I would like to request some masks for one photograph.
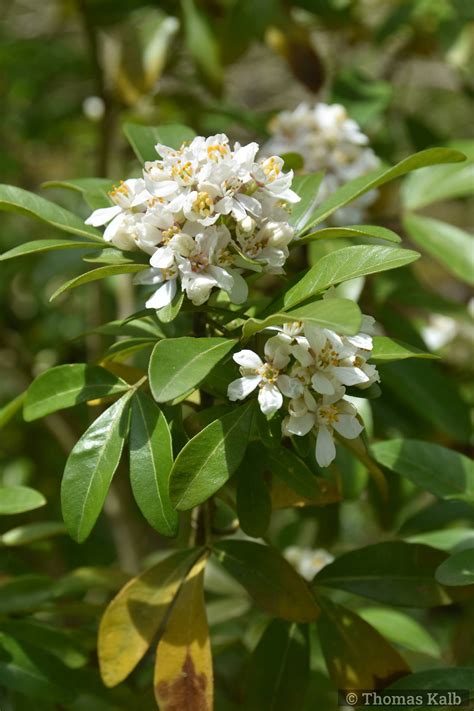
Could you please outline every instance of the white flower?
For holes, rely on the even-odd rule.
[[[214,287],[225,291],[233,303],[241,303],[247,298],[247,286],[241,271],[246,269],[281,274],[289,254],[288,245],[294,237],[294,230],[288,223],[288,206],[300,199],[291,189],[293,172],[283,173],[283,160],[275,155],[263,160],[255,160],[259,147],[255,142],[242,146],[236,142],[232,148],[224,133],[206,138],[199,136],[176,150],[158,143],[156,160],[145,163],[143,178],[124,181],[109,194],[114,206],[95,211],[86,222],[98,226],[108,224],[103,237],[123,249],[139,248],[150,255],[151,269],[137,277],[136,283],[159,285],[158,291],[147,301],[148,308],[159,308],[158,304],[169,303],[180,286],[195,305],[201,305],[209,298]]]
[[[332,562],[334,558],[329,552],[324,549],[314,549],[296,546],[290,546],[283,551],[284,557],[295,567],[299,574],[310,582],[318,572],[324,567]]]
[[[302,389],[299,382],[280,372],[273,361],[264,361],[255,353],[247,348],[233,355],[234,361],[239,364],[242,377],[230,383],[228,387],[228,396],[231,401],[240,400],[245,398],[258,387],[259,389],[258,399],[261,410],[266,415],[271,416],[283,405],[283,395],[294,397],[296,393]],[[289,362],[289,357],[280,353],[278,363],[283,368]]]
[[[94,226],[101,226],[109,223],[104,233],[104,239],[122,249],[128,250],[136,248],[138,239],[138,227],[143,217],[146,201],[149,196],[146,191],[144,181],[140,179],[131,179],[126,181],[122,181],[119,186],[109,193],[111,199],[115,204],[111,207],[96,209],[85,222]]]
[[[321,102],[312,107],[305,103],[300,104],[294,111],[283,111],[274,118],[270,126],[272,136],[263,149],[266,156],[272,153],[281,154],[294,151],[300,154],[304,161],[304,172],[324,171],[325,175],[321,184],[318,196],[318,202],[322,202],[342,184],[367,173],[379,167],[380,162],[368,144],[368,138],[362,132],[357,123],[348,117],[344,107],[338,104],[329,105]],[[354,224],[361,221],[364,211],[375,199],[377,195],[376,191],[370,191],[348,206],[338,210],[331,220],[336,224]]]

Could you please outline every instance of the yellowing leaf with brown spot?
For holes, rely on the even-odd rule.
[[[183,711],[187,709],[194,711],[213,711],[213,681],[212,660],[208,626],[204,601],[203,586],[203,576],[205,559],[201,559],[193,568],[181,589],[174,605],[165,630],[158,645],[156,657],[154,682],[156,699],[161,711]]]
[[[195,549],[174,553],[125,585],[107,607],[100,624],[98,642],[98,652],[101,676],[107,686],[112,687],[124,680],[132,671],[147,651],[159,629],[183,581],[191,568],[203,552]]]

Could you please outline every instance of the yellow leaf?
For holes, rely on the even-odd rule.
[[[115,686],[127,677],[147,651],[159,629],[179,588],[190,569],[202,554],[201,550],[194,549],[174,553],[125,585],[107,607],[100,624],[98,642],[98,652],[101,675],[105,684],[110,687]]]
[[[158,645],[156,657],[154,685],[156,699],[162,711],[183,711],[187,709],[195,711],[213,711],[213,681],[212,660],[208,626],[203,593],[203,578],[205,559],[201,559],[193,568],[181,589],[174,605],[165,630]]]
[[[130,384],[134,384],[144,376],[147,374],[144,370],[126,364],[108,360],[104,360],[98,363],[103,367],[124,380]]]

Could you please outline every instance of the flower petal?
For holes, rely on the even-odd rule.
[[[285,374],[278,376],[277,381],[278,387],[284,396],[294,398],[298,397],[303,394],[303,385],[297,378],[292,378]]]
[[[122,211],[121,207],[117,205],[109,207],[101,208],[96,210],[85,220],[85,224],[95,226],[101,226],[105,224],[111,220],[116,216]]]
[[[328,428],[323,425],[320,425],[317,436],[315,454],[317,463],[322,467],[327,467],[335,459],[336,451],[334,441],[331,433]]]
[[[334,429],[342,436],[348,439],[353,439],[359,436],[363,429],[363,425],[359,422],[355,416],[347,414],[341,414],[336,422],[334,422]]]
[[[257,369],[262,367],[263,363],[259,356],[251,350],[247,349],[243,349],[233,355],[233,359],[237,364],[246,368]]]
[[[250,376],[246,376],[235,380],[230,383],[228,387],[227,394],[228,398],[232,401],[244,399],[246,397],[256,388],[261,381],[261,377],[258,375],[254,375]]]
[[[258,399],[261,411],[266,415],[272,415],[279,409],[280,409],[283,403],[283,397],[276,385],[267,383],[259,390]]]
[[[290,433],[299,436],[303,436],[310,432],[315,424],[315,417],[312,413],[308,413],[299,417],[288,417],[286,424],[286,430]]]
[[[145,305],[147,308],[156,310],[168,305],[173,299],[176,293],[177,287],[177,279],[173,279],[165,282],[147,301]]]

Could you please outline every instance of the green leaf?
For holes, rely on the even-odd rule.
[[[103,241],[99,231],[93,227],[85,224],[81,218],[65,209],[39,196],[20,188],[6,185],[0,185],[0,210],[16,212],[37,219],[63,231],[85,237],[97,241]]]
[[[41,188],[61,188],[81,193],[84,199],[92,210],[100,208],[109,207],[112,203],[109,197],[109,193],[118,181],[102,178],[81,178],[79,179],[71,179],[60,181],[48,181],[42,184]]]
[[[130,437],[130,476],[133,493],[139,507],[150,525],[162,535],[175,536],[178,528],[178,515],[171,505],[169,497],[169,477],[173,462],[172,441],[167,421],[156,404],[145,394],[137,392],[133,398]]]
[[[31,488],[23,486],[7,486],[5,487],[0,487],[0,515],[9,515],[23,513],[40,507],[46,504],[46,500],[41,493]]]
[[[123,124],[123,130],[135,153],[139,160],[143,163],[150,161],[159,160],[159,156],[155,148],[156,144],[160,143],[167,146],[178,150],[184,142],[192,140],[196,134],[191,128],[180,124],[174,124],[155,126],[145,126],[140,124],[130,123]]]
[[[88,537],[102,509],[111,481],[119,462],[128,428],[128,405],[132,392],[129,392],[104,412],[99,417],[88,429],[76,444],[67,460],[61,487],[61,502],[64,521],[70,536],[80,543]]]
[[[106,247],[106,248],[90,255],[88,254],[83,257],[83,261],[90,263],[98,263],[114,265],[119,264],[129,264],[131,263],[148,264],[149,256],[142,252],[124,251],[111,247]]]
[[[323,228],[292,242],[290,246],[296,246],[319,240],[341,238],[360,237],[364,238],[369,237],[397,243],[401,243],[401,238],[393,231],[384,227],[368,225],[355,225],[344,227],[333,227]]]
[[[419,258],[419,254],[411,250],[375,245],[355,245],[334,251],[321,258],[300,280],[285,293],[281,299],[281,307],[286,310],[320,293],[329,287],[357,277],[380,272],[400,267],[410,263]]]
[[[379,363],[379,371],[384,391],[390,390],[391,394],[404,407],[446,434],[456,442],[468,443],[472,430],[469,409],[462,397],[458,386],[452,378],[447,377],[446,371],[440,368],[436,364],[426,360],[422,362],[413,359],[400,362],[386,363]]]
[[[472,159],[461,164],[438,166],[425,169],[409,176],[404,180],[401,192],[403,206],[409,210],[414,210],[438,201],[472,195],[474,191],[474,163]],[[460,150],[464,150],[464,146],[460,146]]]
[[[66,532],[63,522],[53,521],[41,521],[32,524],[28,524],[11,529],[0,536],[1,544],[7,546],[18,546],[29,545],[52,537]]]
[[[70,633],[31,617],[23,619],[10,619],[2,622],[2,629],[19,641],[23,641],[43,650],[47,649],[48,653],[56,657],[69,668],[78,668],[83,666],[87,663],[88,657],[81,645]]]
[[[323,171],[313,174],[297,176],[293,179],[292,185],[292,189],[300,196],[301,200],[292,206],[289,222],[294,228],[297,235],[304,231],[306,225],[309,221],[316,206],[319,188],[324,175]]]
[[[18,692],[27,697],[35,700],[35,707],[42,708],[38,703],[42,700],[62,705],[73,699],[74,693],[71,684],[72,680],[68,675],[68,669],[61,664],[45,650],[40,650],[3,633],[0,633],[0,685],[3,690],[8,689]]]
[[[452,274],[472,286],[474,285],[474,237],[458,227],[439,220],[418,215],[408,214],[403,219],[404,226],[413,242],[439,262]],[[474,184],[474,172],[472,179]]]
[[[248,711],[285,711],[301,709],[305,698],[309,681],[309,658],[310,654],[307,631],[295,624],[276,619],[271,621],[250,657],[243,706]]]
[[[206,15],[198,8],[193,0],[181,0],[181,4],[183,16],[185,40],[189,53],[200,70],[212,87],[219,89],[223,80],[223,73],[220,58],[220,53],[218,41],[210,26]]]
[[[272,505],[269,491],[263,477],[263,472],[255,466],[254,451],[249,448],[238,471],[238,478],[236,494],[236,502],[237,514],[241,529],[249,536],[256,538],[264,536],[270,523]]]
[[[426,545],[445,551],[449,551],[460,546],[474,546],[474,528],[461,527],[457,527],[446,528],[438,530],[434,530],[409,536],[405,539],[411,543],[420,543]]]
[[[0,261],[8,260],[17,257],[63,249],[101,249],[101,243],[89,241],[75,241],[64,239],[39,239],[33,241],[21,244],[0,255]]]
[[[226,539],[216,543],[211,547],[213,552],[225,570],[243,586],[258,605],[272,615],[294,622],[306,623],[316,620],[319,611],[306,583],[276,549],[248,541]]]
[[[31,421],[42,417],[58,410],[72,407],[80,403],[122,393],[130,388],[126,382],[100,366],[91,366],[84,364],[68,364],[52,368],[39,375],[28,388],[24,410],[24,417],[26,421]]]
[[[149,367],[149,377],[152,394],[157,402],[166,402],[174,400],[199,385],[202,381],[211,371],[231,350],[235,345],[237,341],[220,338],[205,338],[184,337],[173,339],[165,339],[157,343],[151,355]]]
[[[383,336],[373,336],[373,348],[371,360],[379,362],[384,361],[401,360],[409,358],[436,359],[438,356],[421,350],[413,346],[404,343],[398,340]]]
[[[104,266],[89,271],[62,284],[50,297],[51,302],[61,294],[68,290],[75,288],[84,284],[111,276],[120,274],[135,273],[142,271],[148,268],[146,264],[133,264],[126,263],[122,264]]]
[[[264,453],[265,459],[266,469],[279,478],[288,487],[302,498],[314,502],[313,505],[317,505],[317,502],[325,503],[329,491],[332,491],[332,483],[328,480],[321,477],[316,477],[304,461],[297,456],[291,449],[280,447],[279,449]]]
[[[25,391],[21,393],[15,398],[2,407],[0,409],[0,429],[4,427],[22,408],[26,398],[27,392]]]
[[[170,484],[170,494],[172,502],[178,510],[186,510],[204,501],[214,494],[234,473],[242,460],[246,450],[255,405],[253,401],[217,419],[200,432],[187,443],[178,455],[171,473]]]
[[[438,568],[435,573],[437,581],[443,585],[450,586],[455,586],[474,585],[474,548],[469,548],[455,553],[442,563]]]
[[[50,578],[43,575],[27,574],[29,575],[21,575],[0,584],[0,613],[15,613],[36,610],[46,601],[51,599],[54,594],[53,584]]]
[[[456,150],[444,148],[432,148],[411,155],[389,169],[383,168],[378,169],[366,175],[358,177],[342,186],[320,205],[313,215],[311,221],[306,225],[309,227],[324,221],[338,209],[350,203],[362,195],[409,172],[428,166],[444,163],[453,163],[465,160],[464,154]]]
[[[197,550],[181,550],[170,555],[125,585],[108,606],[100,622],[98,641],[98,652],[101,675],[106,686],[112,687],[124,680],[131,672],[146,653],[168,612],[177,592],[187,574],[198,558],[202,556],[202,552]]]
[[[160,322],[165,323],[171,323],[178,315],[183,305],[185,296],[183,291],[177,293],[170,303],[155,312]]]
[[[398,541],[389,541],[368,546],[343,554],[332,563],[324,567],[314,578],[312,586],[315,590],[322,586],[342,590],[388,604],[411,607],[434,607],[452,602],[448,595],[435,580],[434,573],[446,556],[444,552],[419,544],[414,544]]]
[[[373,455],[380,464],[406,477],[423,490],[427,490],[439,497],[449,499],[459,499],[474,503],[474,463],[465,456],[457,452],[433,443],[407,439],[393,439],[373,445],[372,450]]]
[[[354,612],[340,605],[335,604],[326,599],[320,599],[321,613],[317,626],[322,650],[331,679],[337,688],[346,690],[361,689],[369,690],[382,688],[394,680],[410,673],[410,669],[398,652],[372,627]]]
[[[381,634],[392,642],[403,647],[408,650],[419,653],[431,656],[435,658],[441,656],[441,649],[437,642],[422,625],[406,613],[396,610],[384,607],[366,607],[368,608],[358,609],[358,614]]]
[[[271,326],[297,321],[307,322],[323,328],[328,328],[342,334],[353,335],[358,332],[361,324],[361,311],[355,302],[345,299],[331,298],[329,299],[316,301],[285,313],[276,313],[261,319],[249,318],[245,323],[242,330],[242,338],[246,340],[250,338],[256,333]]]

